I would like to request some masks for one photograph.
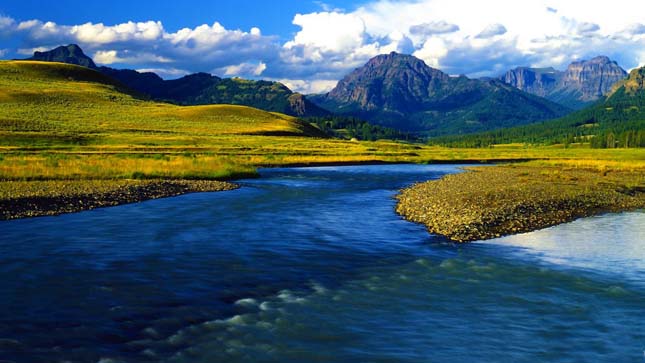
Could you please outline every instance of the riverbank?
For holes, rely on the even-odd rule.
[[[208,192],[232,190],[238,188],[236,184],[221,181],[199,180],[76,180],[74,181],[22,181],[0,182],[0,220],[15,219],[76,212],[98,208],[138,202],[146,200],[175,196],[195,192]]]
[[[552,165],[538,162],[534,163],[487,167],[471,167],[464,173],[445,176],[441,179],[417,184],[403,190],[398,196],[397,212],[407,220],[424,224],[431,233],[442,235],[456,242],[465,242],[495,238],[505,235],[527,232],[571,221],[578,218],[609,212],[616,212],[645,208],[645,171],[640,169],[575,166],[571,164]]]

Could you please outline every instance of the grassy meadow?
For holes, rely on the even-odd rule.
[[[580,145],[541,147],[526,147],[520,144],[474,149],[456,149],[388,141],[361,142],[326,138],[316,127],[292,117],[242,106],[220,105],[196,106],[178,106],[145,100],[104,76],[91,70],[67,64],[15,61],[1,61],[0,66],[0,188],[5,198],[28,196],[67,181],[90,181],[118,185],[116,181],[153,179],[224,180],[254,175],[258,166],[312,165],[331,163],[404,162],[418,163],[538,159],[540,163],[587,168],[626,168],[645,169],[645,149],[593,149]],[[38,188],[15,187],[37,181]]]

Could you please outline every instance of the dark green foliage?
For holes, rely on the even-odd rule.
[[[633,147],[645,147],[645,91],[641,90],[634,93],[629,93],[622,87],[604,102],[599,102],[588,108],[556,120],[542,122],[529,125],[469,135],[449,136],[430,139],[431,144],[459,147],[486,147],[496,144],[521,143],[533,145],[542,145],[563,144],[567,146],[574,143],[589,143],[594,148]]]
[[[371,124],[358,118],[347,116],[330,116],[328,117],[309,117],[304,120],[316,125],[326,134],[332,137],[349,138],[372,141],[382,139],[413,141],[418,141],[414,135],[394,129]]]
[[[153,73],[141,73],[131,70],[118,70],[101,66],[100,71],[118,80],[131,88],[148,95],[153,99],[183,105],[231,104],[248,106],[272,112],[278,112],[294,116],[322,116],[330,113],[312,103],[303,96],[293,92],[283,84],[277,82],[244,80],[238,78],[224,79],[205,73],[191,74],[175,80],[164,80]]]

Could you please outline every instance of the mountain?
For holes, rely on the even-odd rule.
[[[571,63],[565,71],[559,71],[552,68],[537,68],[519,67],[509,71],[499,79],[504,82],[525,91],[561,104],[574,109],[581,109],[600,99],[610,91],[615,83],[624,79],[628,74],[615,62],[604,56],[599,56],[587,61],[583,60]]]
[[[49,51],[43,52],[36,51],[32,57],[27,60],[53,62],[57,62],[78,65],[93,69],[97,68],[93,60],[89,57],[85,55],[81,48],[78,45],[73,44],[66,46],[61,46]]]
[[[628,78],[615,84],[607,97],[582,110],[577,111],[559,119],[517,127],[476,134],[457,136],[448,136],[431,140],[432,143],[451,146],[466,147],[483,147],[493,144],[524,143],[549,145],[554,144],[590,143],[592,147],[604,148],[623,147],[645,147],[645,67],[631,71]]]
[[[418,131],[433,135],[456,133],[466,133],[512,126],[561,116],[569,112],[567,108],[552,102],[519,90],[498,80],[482,80],[470,79],[464,76],[452,77],[428,66],[422,60],[410,55],[404,55],[393,52],[375,57],[342,79],[332,91],[324,95],[314,96],[310,99],[325,109],[341,114],[357,116],[377,124],[408,131]]]
[[[124,85],[155,100],[185,105],[227,104],[248,106],[274,112],[282,113],[293,116],[315,117],[329,115],[329,112],[310,102],[305,96],[293,92],[283,84],[278,82],[245,80],[238,78],[224,79],[205,73],[196,73],[173,80],[164,80],[156,74],[151,72],[142,72],[126,69],[116,69],[103,66],[98,68],[91,58],[85,55],[80,47],[73,45],[62,46],[46,52],[36,52],[29,60],[66,63],[84,66],[98,71],[120,82]]]

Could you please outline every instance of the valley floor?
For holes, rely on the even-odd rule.
[[[441,180],[418,184],[402,191],[399,197],[398,212],[411,221],[425,224],[430,232],[444,235],[455,241],[464,242],[535,230],[597,213],[645,208],[645,149],[596,150],[584,148],[528,148],[513,146],[482,149],[452,149],[386,142],[354,142],[301,138],[256,137],[245,147],[229,145],[228,154],[222,155],[224,148],[208,152],[184,153],[156,150],[150,154],[120,150],[118,154],[102,153],[76,153],[72,150],[24,151],[6,150],[0,163],[0,219],[10,219],[67,213],[195,192],[231,190],[237,187],[225,180],[254,176],[256,167],[359,164],[380,163],[415,163],[516,162],[513,164],[468,168],[470,172],[448,176]]]

